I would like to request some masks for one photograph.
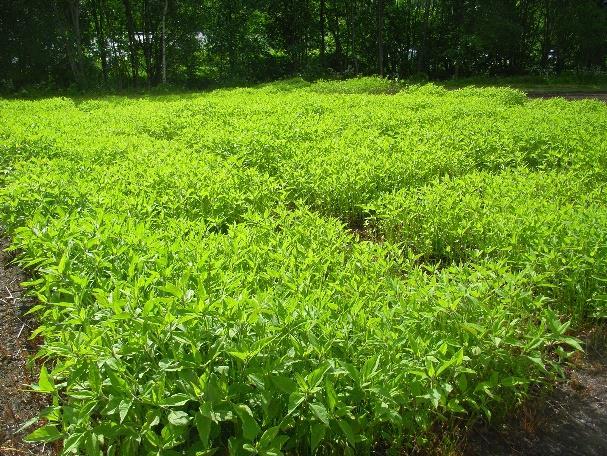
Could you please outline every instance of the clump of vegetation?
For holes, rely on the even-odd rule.
[[[582,319],[595,310],[604,316],[605,309],[604,302],[607,266],[607,214],[605,206],[605,183],[594,175],[568,171],[545,171],[531,172],[525,169],[515,168],[499,174],[473,173],[454,179],[443,179],[414,190],[400,191],[393,195],[386,195],[376,204],[376,223],[382,236],[430,262],[458,263],[481,259],[500,259],[517,271],[531,271],[539,277],[537,292],[553,299],[553,306],[562,305],[562,310]]]
[[[33,273],[29,288],[40,302],[35,308],[44,342],[36,356],[43,365],[35,389],[54,398],[29,440],[63,440],[64,453],[99,454],[365,454],[379,447],[396,451],[426,445],[439,423],[448,428],[460,422],[503,414],[525,397],[529,387],[560,375],[570,352],[581,348],[569,327],[605,315],[606,241],[605,183],[607,131],[607,107],[597,102],[526,101],[521,92],[508,89],[468,89],[449,92],[432,85],[407,87],[391,95],[376,95],[385,81],[362,80],[311,85],[296,80],[256,89],[221,90],[198,96],[83,100],[0,101],[0,217],[23,266]]]

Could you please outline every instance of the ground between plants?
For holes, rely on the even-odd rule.
[[[577,357],[567,371],[567,379],[556,384],[553,391],[529,400],[507,420],[499,426],[477,426],[468,437],[464,454],[468,456],[492,455],[497,456],[521,455],[534,456],[555,456],[559,455],[586,456],[599,456],[607,454],[607,347],[605,343],[605,326],[593,329],[586,338],[588,350],[587,355]]]
[[[28,391],[29,385],[36,382],[38,371],[28,367],[28,358],[34,354],[37,346],[36,342],[27,339],[34,328],[35,322],[23,314],[31,306],[31,300],[26,297],[20,283],[25,280],[25,275],[14,265],[9,264],[12,258],[5,250],[8,245],[7,239],[0,239],[0,455],[5,456],[40,455],[53,455],[52,446],[41,444],[29,444],[22,441],[23,433],[18,432],[19,428],[28,420],[35,417],[47,403],[43,396]]]

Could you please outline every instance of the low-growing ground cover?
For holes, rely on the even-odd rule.
[[[30,289],[40,300],[35,309],[44,343],[37,356],[44,363],[36,389],[53,397],[53,406],[43,412],[44,424],[29,436],[36,441],[64,440],[65,454],[351,454],[424,448],[438,429],[504,413],[523,398],[530,386],[554,378],[572,350],[580,348],[569,326],[605,316],[607,291],[605,178],[607,167],[607,107],[597,101],[531,100],[511,89],[468,89],[449,91],[434,86],[402,87],[381,80],[363,79],[350,82],[283,82],[250,89],[222,90],[201,95],[83,100],[0,101],[0,217],[23,266],[31,271]]]

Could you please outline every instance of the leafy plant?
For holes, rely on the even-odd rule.
[[[196,454],[365,454],[381,446],[395,451],[427,445],[435,426],[503,414],[523,398],[530,386],[558,377],[570,352],[581,348],[569,325],[605,315],[606,244],[604,190],[607,143],[607,108],[595,102],[526,101],[522,92],[504,89],[467,89],[449,92],[435,86],[385,87],[385,81],[364,80],[310,84],[294,81],[252,89],[222,90],[198,96],[139,99],[108,97],[96,100],[0,101],[0,217],[22,266],[32,273],[28,287],[40,302],[33,308],[44,342],[36,356],[42,365],[34,390],[52,397],[52,406],[40,413],[41,424],[28,439],[45,442],[63,439],[63,454]]]

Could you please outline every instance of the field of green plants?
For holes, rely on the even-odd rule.
[[[481,418],[490,419],[512,410],[534,385],[555,379],[572,352],[580,348],[575,329],[607,317],[607,105],[595,101],[527,100],[523,92],[496,88],[445,90],[433,85],[402,87],[375,78],[309,84],[295,80],[246,89],[220,90],[204,94],[86,99],[0,100],[0,222],[31,279],[27,285],[39,302],[32,310],[41,325],[34,333],[43,337],[38,357],[39,381],[32,387],[52,398],[39,427],[31,426],[30,441],[62,440],[64,454],[109,455],[240,455],[397,453],[436,445],[438,434]]]

